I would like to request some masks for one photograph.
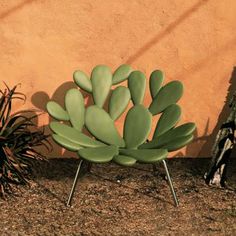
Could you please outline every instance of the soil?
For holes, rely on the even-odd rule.
[[[113,164],[93,165],[91,171],[80,178],[76,189],[71,208],[65,206],[77,167],[78,159],[51,159],[38,165],[35,172],[35,177],[31,182],[31,187],[22,186],[15,188],[15,194],[8,196],[6,200],[0,200],[0,235],[31,235],[38,235],[42,236],[53,235],[99,235],[103,236],[120,235],[149,235],[231,235],[236,235],[236,176],[235,159],[231,161],[228,175],[230,188],[224,189],[207,186],[202,177],[207,167],[209,159],[174,159],[168,160],[168,165],[180,203],[179,207],[175,207],[165,176],[163,166],[159,164],[154,174],[152,165],[138,165],[132,168],[124,168]]]

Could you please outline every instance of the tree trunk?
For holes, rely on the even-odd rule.
[[[212,151],[212,158],[208,172],[206,173],[204,177],[207,184],[221,186],[221,187],[225,187],[226,183],[226,177],[227,167],[232,150],[235,142],[235,137],[234,139],[235,134],[236,114],[236,91],[230,103],[230,105],[231,111],[229,116],[225,123],[223,123],[217,135]]]

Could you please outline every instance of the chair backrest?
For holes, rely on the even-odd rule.
[[[146,89],[146,76],[140,71],[135,71],[128,65],[121,65],[113,74],[109,67],[104,65],[98,65],[92,71],[90,78],[83,72],[79,70],[74,72],[73,76],[74,80],[78,87],[93,97],[94,104],[85,107],[83,95],[79,89],[71,89],[66,92],[65,97],[65,109],[55,101],[49,101],[47,105],[47,111],[51,116],[60,121],[54,121],[50,123],[50,127],[53,132],[52,136],[55,141],[60,145],[71,151],[77,151],[81,157],[91,162],[104,163],[112,160],[122,165],[132,165],[137,162],[152,163],[166,158],[169,152],[177,150],[183,147],[192,141],[195,128],[195,124],[190,122],[176,127],[181,115],[181,110],[180,106],[176,104],[183,94],[183,84],[179,81],[172,81],[164,85],[164,75],[160,70],[156,70],[151,73],[149,81],[149,87],[152,99],[148,108],[143,105]],[[123,138],[119,133],[115,125],[115,121],[128,109],[124,123]],[[151,140],[148,140],[151,131],[153,116],[159,115],[160,117],[156,125],[155,131]],[[118,85],[127,80],[127,86]],[[90,135],[86,135],[85,130],[89,131]],[[129,107],[131,100],[134,106]],[[69,120],[70,125],[66,124]]]

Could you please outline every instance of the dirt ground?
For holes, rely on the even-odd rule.
[[[79,181],[71,208],[65,206],[78,162],[74,159],[52,159],[48,162],[42,163],[37,167],[36,176],[32,183],[30,188],[24,186],[16,189],[16,196],[10,196],[6,201],[0,200],[0,235],[24,235],[38,235],[42,236],[53,235],[99,235],[104,236],[119,235],[123,236],[128,235],[162,235],[236,235],[236,160],[231,162],[228,175],[229,179],[228,183],[234,189],[220,189],[206,186],[202,177],[209,160],[203,159],[172,159],[168,161],[169,167],[180,203],[179,207],[174,206],[171,194],[164,173],[163,165],[157,165],[157,172],[153,174],[152,165],[138,165],[133,168],[124,168],[114,164],[98,165],[93,166],[91,172],[83,176]]]

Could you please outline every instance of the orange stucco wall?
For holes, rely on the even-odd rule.
[[[123,63],[130,63],[134,68],[144,71],[148,77],[152,70],[159,68],[165,72],[167,82],[176,79],[181,80],[185,87],[185,93],[180,103],[183,111],[182,122],[193,121],[197,124],[196,140],[188,148],[174,155],[195,157],[200,156],[209,156],[211,145],[214,139],[212,132],[216,132],[217,127],[225,115],[222,111],[236,61],[236,0],[230,0],[111,0],[0,0],[0,65],[1,79],[7,82],[11,86],[21,82],[20,90],[26,94],[28,99],[25,104],[17,103],[16,108],[26,109],[35,106],[44,110],[46,101],[52,97],[61,101],[66,88],[71,87],[72,75],[73,71],[78,68],[88,73],[97,64],[108,64],[113,70]],[[49,119],[46,114],[39,119],[39,126],[47,124]],[[62,155],[61,150],[55,149],[51,156]],[[146,104],[151,99],[147,95]]]

